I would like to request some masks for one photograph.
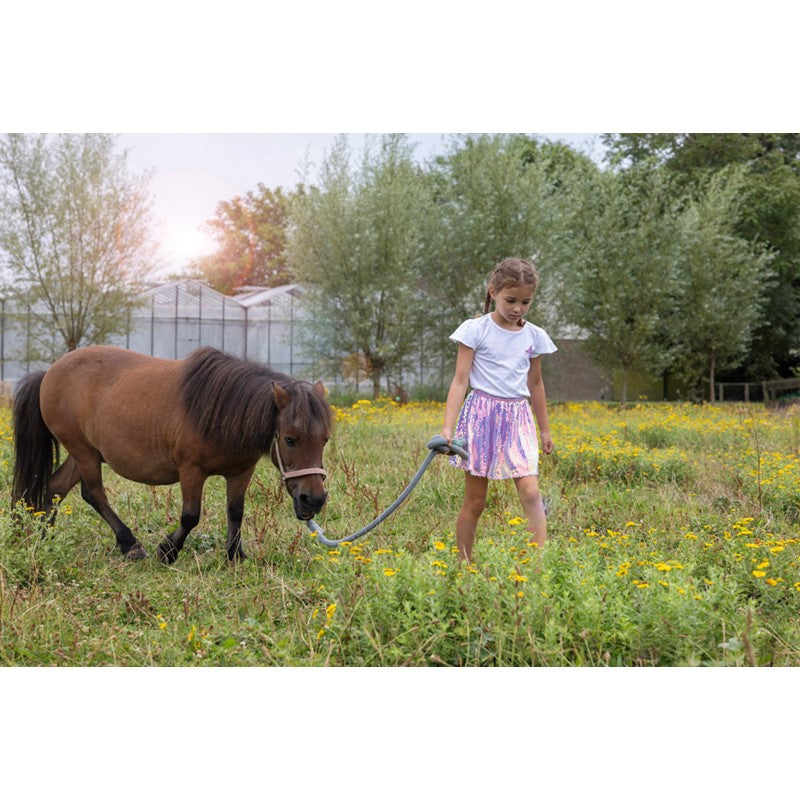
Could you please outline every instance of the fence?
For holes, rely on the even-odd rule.
[[[800,378],[790,378],[769,381],[753,382],[735,382],[715,383],[715,395],[718,402],[763,402],[768,405],[783,404],[800,401]]]
[[[769,405],[793,403],[800,402],[800,377],[786,379],[769,381],[763,381],[764,401]]]
[[[715,384],[715,395],[718,402],[761,402],[764,398],[764,394],[762,382],[719,382]]]

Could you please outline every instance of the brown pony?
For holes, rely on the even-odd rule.
[[[22,501],[26,507],[55,512],[54,498],[62,498],[80,481],[82,496],[113,529],[121,553],[130,560],[145,558],[147,552],[110,506],[102,482],[101,463],[106,462],[115,473],[136,482],[153,485],[180,483],[183,502],[179,528],[165,537],[158,546],[158,556],[165,564],[174,562],[200,516],[203,485],[210,475],[222,475],[227,481],[227,553],[229,559],[244,558],[240,535],[245,492],[259,458],[267,453],[279,468],[298,519],[309,520],[322,509],[328,495],[323,486],[322,454],[331,430],[332,416],[321,382],[311,385],[205,346],[181,361],[156,358],[110,346],[92,346],[67,353],[46,371],[30,375],[16,389],[13,411],[15,438],[14,502]],[[59,460],[59,442],[69,453],[65,461],[53,472]]]

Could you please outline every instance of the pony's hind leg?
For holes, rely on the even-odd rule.
[[[174,563],[183,547],[188,534],[197,526],[200,518],[203,486],[208,475],[198,470],[190,470],[181,474],[180,481],[182,496],[182,508],[179,528],[164,537],[157,549],[158,558],[165,564],[170,564]]]
[[[58,510],[58,505],[75,485],[80,481],[80,473],[74,459],[69,455],[66,460],[62,463],[49,479],[47,489],[48,505],[51,511],[48,521],[50,525],[54,525]]]
[[[95,509],[113,530],[120,551],[127,560],[140,560],[147,556],[146,550],[136,538],[129,527],[122,521],[110,506],[102,481],[102,474],[99,453],[95,458],[76,461],[81,479],[81,494],[84,500]]]

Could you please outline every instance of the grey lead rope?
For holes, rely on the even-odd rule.
[[[430,440],[427,445],[430,451],[415,475],[396,500],[374,520],[356,532],[338,540],[332,540],[325,537],[324,532],[313,519],[306,521],[307,527],[316,534],[316,538],[320,543],[329,547],[334,547],[346,542],[351,542],[366,534],[378,525],[397,509],[408,496],[427,469],[433,459],[437,454],[454,455],[467,459],[468,455],[465,449],[466,443],[462,440],[454,439],[449,446],[444,436],[438,435]]]

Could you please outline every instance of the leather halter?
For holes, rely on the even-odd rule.
[[[279,440],[278,434],[276,434],[270,451],[274,450],[282,481],[285,485],[287,479],[299,477],[307,475],[316,474],[321,475],[323,479],[327,477],[327,471],[321,468],[308,468],[286,472],[282,460],[280,453]]]

